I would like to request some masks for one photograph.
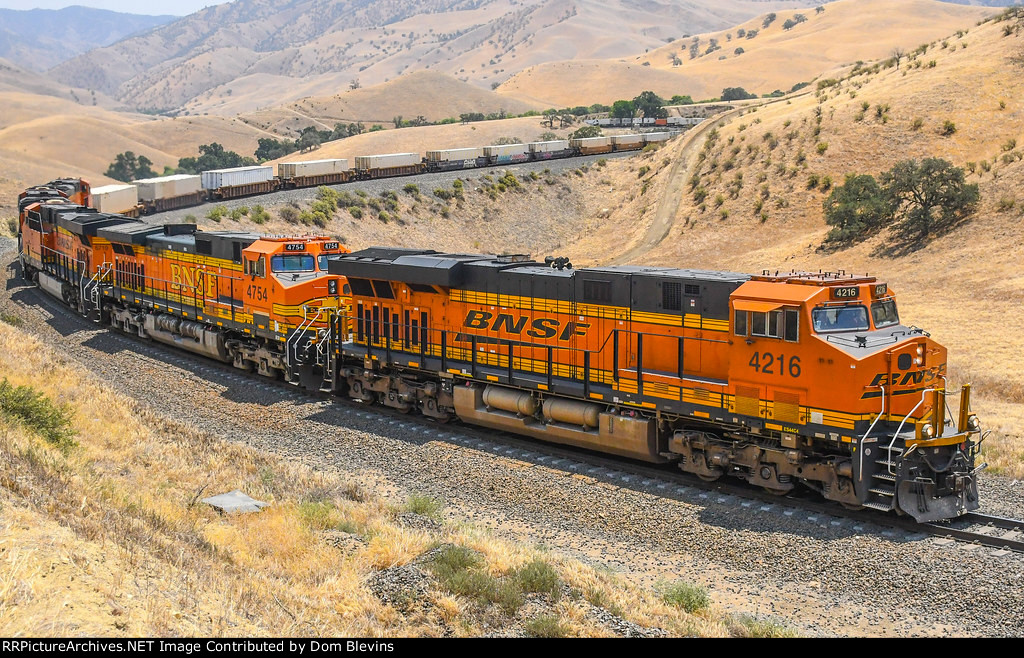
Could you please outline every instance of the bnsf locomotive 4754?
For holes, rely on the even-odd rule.
[[[400,248],[374,248],[352,253],[326,238],[265,238],[246,234],[197,231],[190,225],[155,226],[46,198],[26,205],[21,218],[21,259],[26,276],[96,321],[304,385],[444,421],[451,419],[650,462],[669,462],[706,480],[732,475],[782,495],[800,485],[847,506],[906,513],[921,521],[948,519],[979,507],[976,462],[981,434],[966,385],[952,409],[946,398],[946,350],[923,331],[900,322],[894,292],[877,279],[836,273],[747,274],[654,267],[573,268],[564,258],[532,263],[527,257],[451,254]]]

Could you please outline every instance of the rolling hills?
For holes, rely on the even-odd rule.
[[[167,15],[158,16],[124,13],[75,5],[56,10],[44,9],[18,10],[0,8],[0,58],[5,58],[22,67],[40,72],[96,48],[110,45],[124,38],[169,22],[176,17]]]
[[[809,81],[832,70],[864,60],[887,57],[896,46],[910,50],[921,43],[941,37],[993,13],[991,9],[951,4],[932,0],[843,0],[807,10],[779,11],[769,25],[765,14],[726,29],[682,38],[634,57],[601,60],[576,58],[545,63],[527,69],[511,77],[498,88],[499,94],[548,106],[587,105],[613,98],[631,98],[648,89],[666,97],[676,94],[690,95],[695,99],[717,97],[726,87],[741,87],[760,96],[777,90],[788,91],[796,84]],[[802,15],[805,20],[789,28],[783,26],[796,15]]]
[[[736,0],[726,3],[698,0],[681,3],[638,3],[627,0],[600,2],[593,0],[418,0],[412,2],[353,0],[294,0],[284,3],[267,0],[238,0],[206,9],[149,32],[84,54],[50,71],[57,81],[97,90],[137,109],[170,110],[187,105],[192,113],[207,111],[225,96],[259,90],[265,107],[268,98],[279,103],[314,94],[326,95],[345,88],[356,78],[365,86],[383,83],[404,73],[422,70],[441,71],[486,89],[524,68],[553,60],[634,56],[686,34],[721,29],[767,10],[810,6],[806,0]]]

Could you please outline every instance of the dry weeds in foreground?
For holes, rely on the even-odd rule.
[[[54,401],[71,406],[78,445],[65,455],[7,417],[0,420],[0,635],[230,635],[469,636],[491,633],[516,635],[552,632],[575,636],[611,635],[595,616],[600,607],[637,624],[661,628],[673,635],[726,635],[737,630],[716,612],[704,610],[691,614],[663,602],[654,591],[642,591],[583,564],[497,539],[478,529],[410,513],[410,509],[431,513],[430,505],[414,501],[404,507],[376,497],[353,484],[156,417],[134,401],[111,390],[18,329],[0,323],[0,370],[13,386],[31,384]],[[223,517],[197,501],[205,495],[237,488],[274,503],[261,514]],[[481,565],[441,577],[436,556],[452,547],[469,549]]]

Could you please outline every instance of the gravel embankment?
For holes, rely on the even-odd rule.
[[[766,505],[611,473],[467,437],[454,426],[424,426],[354,407],[311,399],[170,351],[92,327],[58,310],[57,303],[14,279],[0,295],[0,311],[22,317],[22,328],[46,340],[108,384],[145,403],[157,413],[224,438],[297,459],[315,468],[336,471],[385,495],[404,496],[414,491],[442,497],[453,517],[493,529],[499,535],[542,545],[615,571],[645,585],[679,578],[707,586],[715,603],[726,611],[772,617],[808,635],[972,635],[1021,636],[1024,630],[1024,557],[917,536],[907,537],[876,527],[774,505]],[[1017,518],[1024,516],[1024,484],[995,477],[983,478],[984,511]],[[12,261],[9,245],[0,262]]]
[[[635,156],[640,151],[631,151],[517,164],[447,172],[432,173],[415,176],[404,176],[346,183],[330,186],[338,190],[362,190],[374,197],[385,191],[400,192],[406,184],[415,183],[426,195],[438,187],[450,187],[456,179],[478,179],[485,175],[500,177],[506,169],[520,175],[533,171],[540,173],[547,169],[554,174],[592,164],[600,159],[615,159]],[[183,221],[188,214],[202,219],[214,206],[222,205],[230,209],[246,206],[251,207],[258,204],[268,207],[294,202],[307,202],[316,198],[317,187],[310,187],[211,203],[142,217],[147,222],[159,224]]]

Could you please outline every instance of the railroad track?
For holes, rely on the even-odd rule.
[[[1024,521],[976,513],[971,513],[943,523],[917,523],[910,518],[863,509],[850,511],[832,502],[811,498],[814,492],[802,489],[783,497],[728,477],[710,483],[676,469],[672,464],[661,466],[612,457],[583,449],[567,447],[513,434],[479,429],[459,423],[441,424],[422,416],[378,406],[370,406],[323,391],[310,391],[286,382],[245,373],[231,366],[161,344],[144,341],[89,321],[36,288],[25,285],[40,301],[37,305],[90,329],[101,329],[152,356],[201,372],[219,372],[236,381],[254,381],[287,392],[290,397],[332,402],[358,417],[374,416],[391,419],[394,424],[417,427],[427,436],[471,449],[478,449],[621,487],[649,490],[662,497],[680,499],[709,499],[747,506],[759,505],[766,512],[782,508],[783,514],[791,516],[799,512],[812,522],[836,525],[844,519],[852,521],[856,531],[868,531],[869,525],[878,528],[878,534],[893,535],[887,528],[900,530],[907,541],[930,536],[942,541],[987,547],[996,550],[997,554],[1024,553]]]

